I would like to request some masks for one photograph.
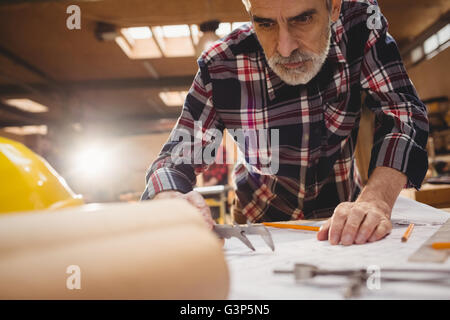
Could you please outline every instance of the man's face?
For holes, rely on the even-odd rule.
[[[331,32],[331,20],[336,21],[339,15],[335,8],[339,11],[341,0],[332,0],[332,7],[328,9],[326,0],[250,0],[250,13],[257,37],[263,48],[269,65],[276,74],[285,82],[291,85],[306,84],[319,72],[328,55]]]

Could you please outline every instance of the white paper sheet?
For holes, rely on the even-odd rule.
[[[224,248],[231,275],[231,284],[230,299],[342,299],[348,280],[341,277],[321,277],[305,282],[296,282],[293,275],[274,274],[274,269],[293,269],[294,263],[309,263],[325,269],[364,268],[374,265],[380,267],[383,274],[383,268],[403,268],[450,269],[450,258],[444,264],[408,262],[408,257],[425,241],[439,229],[440,225],[450,218],[450,214],[406,198],[399,197],[394,207],[392,215],[393,221],[409,221],[428,225],[416,225],[408,241],[401,243],[401,238],[408,225],[395,225],[390,235],[380,241],[363,245],[343,246],[332,246],[326,241],[316,241],[316,232],[284,229],[269,228],[275,244],[275,253],[257,236],[248,236],[256,249],[254,253],[234,237],[226,241]],[[450,286],[444,286],[403,282],[381,282],[380,289],[369,290],[364,285],[360,298],[365,299],[450,299]],[[403,274],[409,277],[423,277],[423,275]]]

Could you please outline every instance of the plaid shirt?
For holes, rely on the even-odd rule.
[[[362,92],[366,93],[365,105],[375,113],[375,131],[369,174],[378,166],[390,167],[404,173],[408,179],[408,186],[420,188],[428,166],[425,148],[428,135],[428,122],[426,108],[419,98],[406,72],[394,39],[387,33],[387,20],[381,15],[382,28],[370,30],[367,25],[369,4],[376,4],[375,0],[343,0],[340,19],[332,25],[331,45],[328,57],[318,75],[306,85],[290,86],[283,82],[270,68],[251,25],[241,27],[214,44],[198,60],[199,70],[187,97],[176,128],[194,132],[194,121],[201,121],[203,131],[210,129],[279,129],[279,170],[275,175],[261,174],[255,166],[244,161],[236,165],[234,175],[237,199],[244,215],[251,221],[275,221],[329,217],[340,202],[355,200],[360,191],[360,178],[355,164],[354,153],[360,118]],[[146,175],[147,186],[141,199],[150,199],[163,190],[177,190],[183,193],[191,191],[197,175],[208,166],[204,165],[173,164],[170,153],[179,142],[170,138]]]

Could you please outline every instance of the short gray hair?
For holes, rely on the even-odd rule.
[[[250,1],[251,0],[242,0],[243,3],[248,13],[250,10],[250,6],[251,8]],[[331,0],[326,0],[326,3],[328,11],[331,11],[332,7]]]

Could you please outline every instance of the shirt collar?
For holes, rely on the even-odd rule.
[[[339,45],[341,41],[343,31],[343,27],[340,18],[337,22],[332,25],[331,30],[330,48],[329,53],[327,58],[330,62],[341,63],[345,64],[347,62],[343,54]]]

